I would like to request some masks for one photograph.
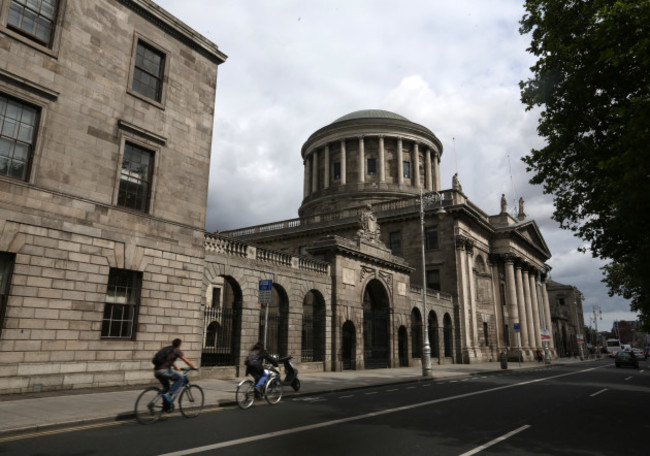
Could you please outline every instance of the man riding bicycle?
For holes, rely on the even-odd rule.
[[[255,380],[255,388],[257,393],[261,392],[260,390],[268,376],[263,367],[263,361],[266,360],[270,362],[274,367],[278,367],[277,361],[268,354],[264,349],[264,344],[261,342],[257,342],[252,348],[245,362],[246,367],[246,375],[252,375]]]
[[[181,370],[173,363],[179,358],[194,370],[199,370],[183,353],[180,349],[182,343],[181,339],[177,338],[172,341],[172,346],[163,348],[159,353],[164,352],[159,364],[155,364],[154,369],[154,376],[159,380],[163,387],[163,395],[165,402],[163,406],[163,410],[167,411],[172,401],[171,397],[179,390],[183,383],[183,376],[179,371]],[[170,380],[174,383],[170,386]]]

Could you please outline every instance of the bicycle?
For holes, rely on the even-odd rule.
[[[177,397],[179,398],[178,403],[180,411],[185,418],[192,418],[198,416],[202,410],[204,405],[204,393],[201,387],[192,383],[191,385],[186,373],[193,369],[189,368],[180,369],[183,373],[182,386],[176,393],[171,396],[172,401],[169,405],[169,410],[163,410],[165,400],[163,397],[163,390],[161,387],[151,386],[142,391],[135,403],[135,415],[138,422],[142,424],[151,424],[159,420],[163,412],[171,413],[174,409],[174,404]]]
[[[241,409],[247,409],[252,406],[255,400],[264,397],[269,405],[275,405],[282,399],[282,382],[280,376],[280,372],[272,367],[264,365],[264,369],[267,374],[266,382],[261,386],[262,393],[261,397],[255,388],[255,382],[250,379],[246,379],[240,382],[236,391],[236,402]]]

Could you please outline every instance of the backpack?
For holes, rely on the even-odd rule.
[[[170,354],[173,352],[174,348],[171,344],[170,346],[168,346],[164,347],[157,352],[152,359],[152,363],[157,367],[160,366],[166,362]]]
[[[247,357],[245,361],[245,365],[249,367],[252,366],[259,364],[259,351],[255,350],[252,350]]]

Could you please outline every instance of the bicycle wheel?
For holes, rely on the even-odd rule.
[[[282,381],[278,378],[274,378],[268,382],[265,388],[265,397],[268,403],[271,405],[277,404],[281,399],[282,395]]]
[[[142,424],[150,424],[159,420],[163,410],[163,399],[160,388],[151,386],[153,387],[146,388],[139,396],[135,404],[135,415],[138,422]]]
[[[179,408],[183,416],[190,418],[196,417],[201,412],[204,405],[204,394],[202,388],[197,385],[191,385],[184,388],[179,398]]]
[[[243,380],[238,386],[236,393],[236,399],[238,406],[242,409],[246,409],[250,407],[253,403],[255,399],[255,394],[254,385],[253,381],[249,380]]]

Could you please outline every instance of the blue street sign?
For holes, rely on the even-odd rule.
[[[258,300],[260,304],[269,304],[271,300],[272,294],[271,292],[272,288],[272,280],[268,279],[259,281],[258,295]]]
[[[515,331],[519,331],[520,329],[520,323],[514,323],[514,329]]]
[[[265,280],[259,280],[259,291],[271,290],[272,288],[272,281],[271,279],[267,279]]]

